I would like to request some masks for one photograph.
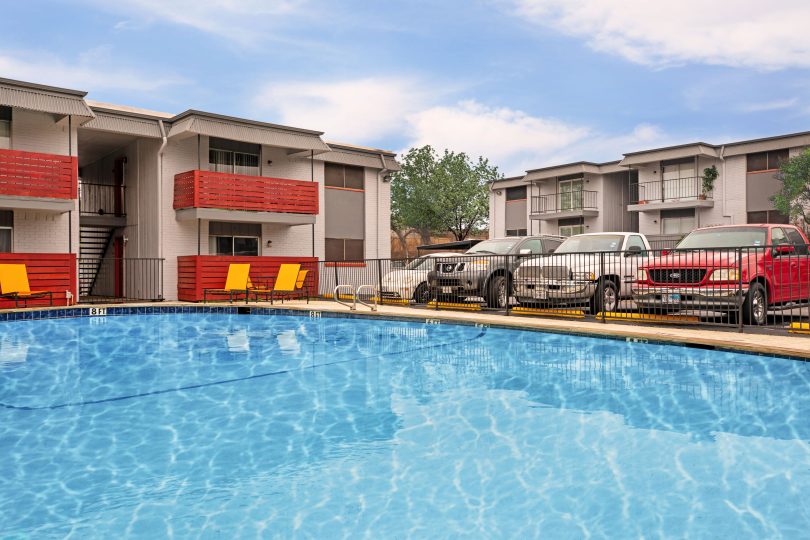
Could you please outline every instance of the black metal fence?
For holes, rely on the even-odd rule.
[[[555,193],[546,195],[532,196],[531,212],[534,214],[542,214],[581,210],[594,210],[598,209],[597,202],[597,192],[585,190],[575,190],[571,191]]]
[[[535,255],[453,255],[407,260],[374,259],[356,263],[319,263],[319,292],[323,297],[350,300],[362,285],[358,296],[365,301],[401,305],[419,309],[484,310],[505,315],[545,316],[602,321],[650,322],[728,327],[740,330],[756,327],[789,328],[793,331],[810,331],[810,251],[805,244],[782,244],[771,246],[721,247],[690,250],[644,249]]]
[[[630,204],[638,204],[684,200],[695,200],[712,199],[713,191],[704,189],[703,177],[691,177],[689,178],[666,179],[647,182],[635,183],[630,185]]]
[[[125,187],[113,185],[82,182],[80,185],[80,215],[105,215],[119,217],[126,217],[125,192]]]
[[[83,303],[104,303],[134,301],[163,301],[163,258],[122,258],[106,257],[104,258],[82,258],[78,259],[79,279],[79,301]]]

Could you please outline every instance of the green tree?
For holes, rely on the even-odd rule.
[[[439,157],[431,146],[410,149],[402,159],[401,170],[392,176],[392,226],[405,250],[405,241],[410,231],[418,232],[423,243],[429,243],[432,233],[451,232],[457,240],[464,240],[471,233],[481,228],[487,221],[489,209],[489,182],[500,177],[496,167],[490,166],[487,160],[480,158],[475,163],[465,154],[446,151]]]
[[[801,219],[806,224],[810,223],[810,175],[810,148],[805,151],[781,163],[777,177],[781,184],[779,192],[771,198],[776,209],[790,218],[791,222]]]

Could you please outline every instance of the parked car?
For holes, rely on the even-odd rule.
[[[382,282],[381,299],[412,300],[416,303],[428,303],[431,298],[431,292],[428,283],[428,274],[434,268],[436,259],[454,257],[460,254],[452,252],[433,253],[414,259],[403,268],[386,273],[383,277]]]
[[[646,237],[638,233],[614,232],[580,234],[569,237],[548,257],[527,260],[517,268],[514,278],[515,296],[520,304],[532,306],[578,306],[583,305],[588,306],[591,313],[616,310],[621,298],[631,298],[638,268],[651,248]]]
[[[548,235],[524,237],[510,237],[486,240],[474,246],[455,260],[449,259],[437,259],[436,267],[429,275],[430,287],[436,297],[452,301],[459,301],[477,297],[483,297],[488,307],[506,308],[510,295],[507,289],[507,280],[512,281],[512,273],[523,258],[550,254],[563,242],[563,237]]]
[[[808,253],[807,238],[802,231],[792,225],[749,224],[732,226],[720,226],[697,229],[685,237],[672,252],[655,259],[639,268],[636,293],[634,299],[639,308],[645,311],[666,312],[684,310],[703,310],[734,314],[741,308],[745,323],[760,325],[766,323],[768,310],[790,308],[810,300],[810,257]]]

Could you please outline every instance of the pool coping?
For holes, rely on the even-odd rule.
[[[139,304],[101,304],[19,309],[0,312],[0,322],[11,321],[171,313],[214,313],[293,316],[364,319],[381,319],[430,324],[448,324],[532,331],[644,343],[673,345],[807,361],[810,360],[810,343],[806,337],[735,333],[726,331],[686,328],[648,324],[644,325],[519,316],[508,316],[487,313],[422,310],[398,306],[378,306],[378,311],[362,310],[349,311],[345,306],[329,301],[291,301],[283,304],[255,303],[250,304],[167,302]]]

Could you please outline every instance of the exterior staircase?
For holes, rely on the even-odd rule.
[[[102,261],[110,248],[115,227],[98,225],[80,225],[79,291],[80,298],[91,295]]]

